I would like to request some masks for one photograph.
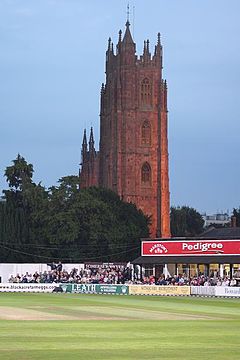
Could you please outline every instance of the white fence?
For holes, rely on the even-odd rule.
[[[107,285],[89,284],[86,291],[86,284],[70,284],[71,292],[78,292],[97,293],[97,287],[102,287],[101,292],[99,289],[99,293],[112,293],[116,294],[123,293],[123,287],[124,289],[124,294],[135,295],[167,296],[191,296],[198,295],[196,296],[223,297],[229,297],[240,298],[240,287],[209,286],[166,286],[144,285],[115,285],[109,284]],[[0,283],[0,292],[31,292],[50,293],[60,284],[54,283],[49,284],[41,283],[37,284],[35,283]],[[66,286],[63,286],[64,292],[69,287],[68,284],[63,284]],[[72,291],[72,289],[76,285],[76,289]],[[104,292],[104,288],[108,288],[106,292]],[[121,288],[120,292],[115,289]]]

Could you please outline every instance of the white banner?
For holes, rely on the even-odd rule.
[[[240,297],[240,287],[226,287],[222,286],[220,287],[216,286],[215,292],[215,296],[233,297]]]
[[[53,283],[50,284],[44,283],[0,283],[0,292],[36,292],[47,293],[52,292],[55,287],[59,286],[59,284]]]

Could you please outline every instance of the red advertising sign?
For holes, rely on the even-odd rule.
[[[163,241],[160,240],[156,241],[142,241],[142,256],[182,256],[217,255],[240,255],[240,240],[199,240],[193,241],[189,240],[171,241]]]

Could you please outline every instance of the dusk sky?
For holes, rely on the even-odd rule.
[[[0,0],[0,190],[7,188],[3,171],[19,153],[34,166],[34,180],[48,187],[56,184],[60,177],[78,173],[80,160],[83,129],[93,126],[97,149],[99,140],[99,99],[101,83],[105,81],[105,54],[108,38],[111,37],[115,45],[118,39],[118,30],[125,30],[127,0]],[[240,0],[136,0],[130,2],[130,23],[138,55],[142,53],[144,39],[149,39],[152,53],[157,40],[157,33],[160,32],[164,53],[164,75],[168,83],[170,178],[171,205],[189,205],[201,212],[213,213],[229,211],[240,206],[240,79]],[[133,18],[133,5],[136,13]]]

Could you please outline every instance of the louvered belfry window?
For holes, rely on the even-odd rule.
[[[151,145],[151,126],[149,122],[149,121],[145,120],[142,126],[141,133],[141,141],[142,145]]]
[[[150,80],[148,78],[144,78],[141,84],[141,101],[142,105],[151,105],[151,96],[152,98],[151,84]]]

